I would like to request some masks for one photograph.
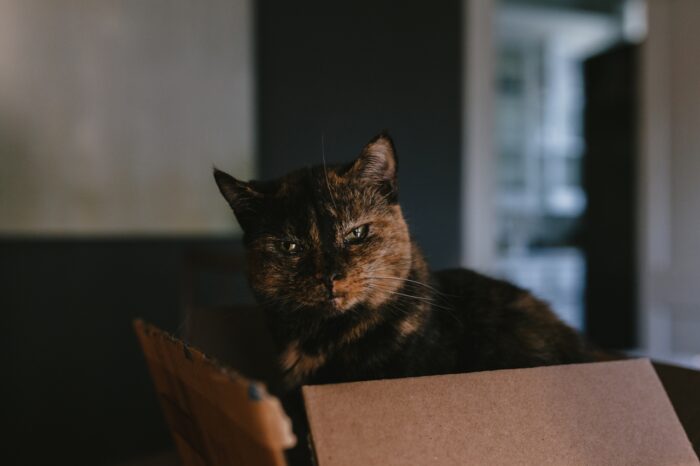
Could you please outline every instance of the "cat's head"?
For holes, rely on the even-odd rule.
[[[240,181],[217,169],[213,175],[221,192],[232,208],[243,230],[248,257],[250,284],[260,303],[288,311],[309,308],[334,314],[347,311],[358,305],[374,308],[390,298],[408,275],[411,265],[411,243],[407,226],[398,203],[397,178],[398,163],[394,145],[389,136],[383,133],[368,143],[355,161],[347,165],[329,166],[320,165],[295,171],[283,177],[270,181]]]

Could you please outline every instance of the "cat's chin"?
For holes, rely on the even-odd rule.
[[[335,315],[342,314],[349,311],[358,304],[358,300],[342,296],[337,296],[323,302],[319,307],[325,312],[331,315]]]
[[[329,299],[325,299],[314,302],[303,303],[299,302],[289,302],[277,308],[286,312],[296,313],[299,312],[303,313],[308,311],[316,313],[324,314],[328,316],[343,314],[350,311],[360,303],[360,299],[342,296],[337,296]],[[274,305],[270,308],[274,309]]]
[[[330,307],[334,310],[338,312],[344,312],[350,309],[356,304],[356,300],[351,298],[343,297],[334,297],[330,302]]]

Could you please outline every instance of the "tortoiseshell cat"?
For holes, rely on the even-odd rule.
[[[543,302],[514,285],[462,269],[430,272],[417,245],[412,240],[398,203],[397,160],[393,142],[386,133],[373,138],[354,162],[343,166],[318,166],[302,169],[272,181],[240,181],[217,169],[214,175],[220,191],[231,206],[242,227],[249,264],[249,282],[264,311],[279,350],[285,385],[291,389],[299,385],[499,369],[580,362],[591,359],[577,333],[562,323]]]

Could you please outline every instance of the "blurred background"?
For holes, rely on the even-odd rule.
[[[307,164],[348,161],[378,132],[386,127],[395,139],[401,164],[401,200],[410,226],[433,268],[465,266],[510,279],[547,299],[562,318],[600,345],[700,369],[700,28],[700,4],[695,0],[497,0],[302,2],[267,1],[0,0],[0,307],[3,313],[4,391],[11,433],[5,455],[9,464],[52,464],[69,457],[72,464],[121,464],[169,450],[171,444],[130,322],[137,315],[174,332],[182,329],[195,302],[211,307],[251,302],[242,274],[240,230],[211,178],[213,164],[243,179],[273,177]]]

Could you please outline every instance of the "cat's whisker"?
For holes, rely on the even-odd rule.
[[[431,298],[427,297],[418,296],[400,292],[394,291],[388,288],[383,288],[379,287],[376,289],[379,289],[390,294],[396,295],[419,300],[424,301],[429,303],[433,303],[434,302]]]
[[[329,180],[327,171],[327,167],[325,155],[325,139],[322,133],[321,138],[322,159],[323,165],[324,175],[326,183],[330,198],[334,206],[337,214],[338,208],[335,201]]]
[[[415,299],[427,302],[434,305],[438,305],[437,304],[434,299],[430,297],[413,295],[406,293],[399,292],[386,287],[379,286],[373,285],[366,285],[370,288],[373,288],[388,293],[409,298]]]
[[[391,280],[398,280],[403,281],[404,285],[410,288],[411,286],[416,287],[415,291],[419,291],[418,287],[421,286],[431,291],[431,298],[434,298],[434,300],[439,300],[440,303],[449,306],[450,302],[448,298],[451,296],[456,298],[456,296],[443,293],[429,285],[418,281],[407,279],[403,279],[399,277],[392,277],[370,276],[363,276],[364,279]]]
[[[462,324],[462,322],[456,314],[452,308],[438,304],[433,298],[423,297],[398,292],[379,286],[368,284],[367,283],[367,287],[379,290],[387,293],[405,297],[412,299],[416,299],[423,302],[427,303],[435,308],[441,309],[445,311],[460,324]]]
[[[387,306],[387,310],[395,315],[401,316],[404,317],[408,317],[416,314],[414,313],[416,312],[411,312],[408,310],[399,306],[393,305],[389,306]]]
[[[425,283],[419,281],[406,278],[397,277],[389,276],[382,276],[372,275],[370,276],[362,276],[363,279],[368,279],[391,280],[399,280],[408,283],[422,286],[429,289],[439,295],[449,297],[459,297],[457,296],[444,293],[432,286]]]
[[[421,292],[429,291],[431,295],[438,295],[441,293],[432,287],[423,283],[414,281],[413,280],[403,279],[396,277],[384,277],[372,276],[370,277],[365,277],[371,280],[378,280],[379,282],[389,280],[398,281],[403,282],[401,286]]]
[[[435,288],[429,285],[422,282],[406,278],[397,277],[389,276],[383,276],[374,275],[370,276],[364,276],[364,278],[380,279],[399,280],[416,284],[424,286],[432,290],[437,291]]]

